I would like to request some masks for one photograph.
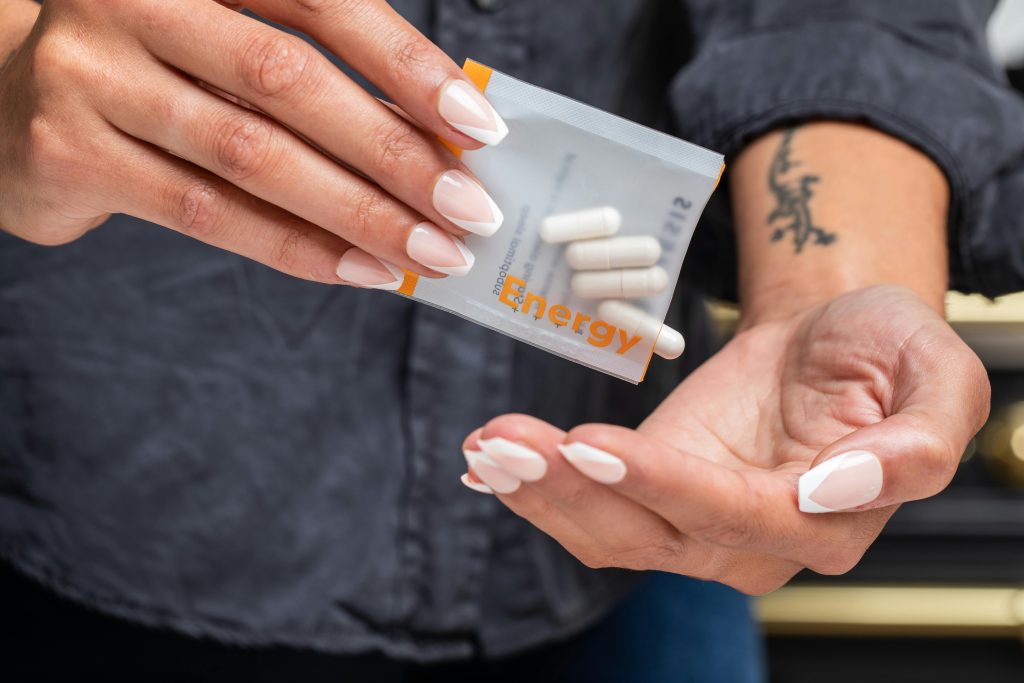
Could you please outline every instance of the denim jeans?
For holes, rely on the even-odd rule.
[[[497,661],[484,667],[497,676],[477,680],[578,681],[589,683],[758,683],[766,680],[761,638],[752,616],[750,599],[720,584],[702,582],[676,575],[652,573],[649,579],[629,598],[600,623],[571,640],[513,658],[507,662]]]

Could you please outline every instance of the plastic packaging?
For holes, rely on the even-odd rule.
[[[466,243],[477,258],[471,272],[460,278],[429,279],[407,272],[397,292],[448,311],[571,360],[635,383],[642,380],[654,351],[692,233],[724,167],[721,155],[523,82],[469,60],[464,68],[509,126],[509,134],[499,145],[460,153],[464,163],[481,180],[505,216],[503,227],[490,237],[467,235]],[[621,220],[615,237],[654,237],[662,246],[658,265],[667,275],[667,285],[658,293],[629,300],[629,305],[647,315],[642,325],[635,316],[618,323],[603,319],[597,310],[603,300],[579,297],[572,292],[573,268],[566,262],[566,245],[545,242],[539,231],[546,218],[595,209],[613,208]]]

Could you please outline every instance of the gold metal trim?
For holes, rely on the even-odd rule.
[[[1024,638],[1024,586],[986,587],[856,586],[797,586],[785,587],[756,601],[757,616],[768,635],[835,636],[923,636]]]

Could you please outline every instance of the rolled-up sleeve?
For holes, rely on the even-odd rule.
[[[688,3],[698,42],[696,54],[672,82],[672,103],[679,132],[689,139],[732,156],[756,135],[795,121],[826,118],[864,122],[912,144],[931,157],[945,173],[951,187],[950,236],[952,286],[993,295],[1024,287],[1024,197],[1012,190],[1024,184],[1024,98],[1012,89],[988,53],[984,28],[995,1],[963,0],[838,0],[826,3],[819,0],[694,0]]]

